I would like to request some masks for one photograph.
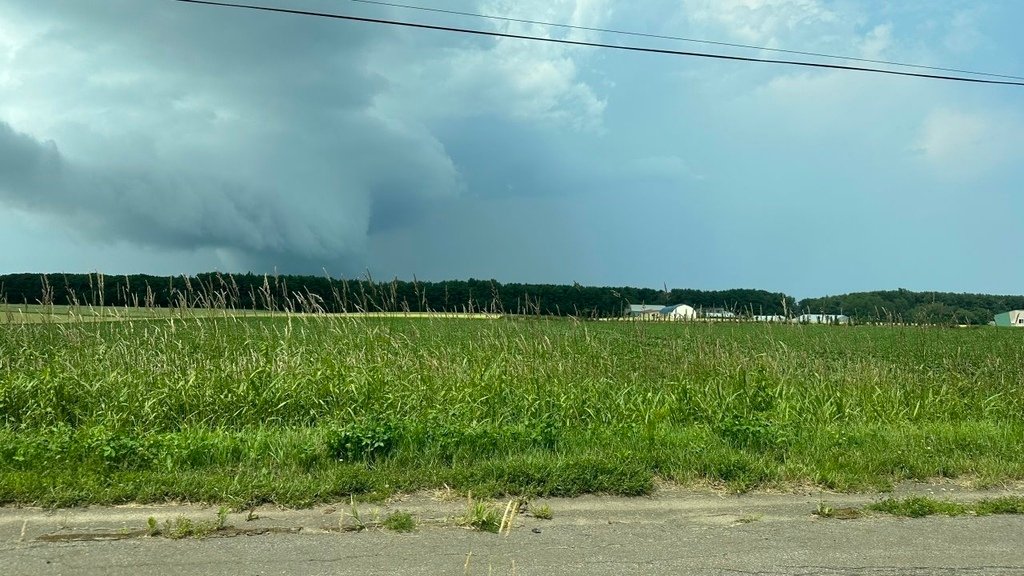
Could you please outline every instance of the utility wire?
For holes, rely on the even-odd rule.
[[[805,51],[793,50],[761,46],[656,34],[605,28],[574,25],[469,12],[396,3],[377,0],[348,0],[355,3],[470,17],[574,30],[605,33],[645,38],[677,41],[790,54],[886,65],[999,78],[1018,80],[1024,80],[1024,76],[1011,75],[899,62]]]
[[[837,70],[866,72],[891,75],[982,84],[1024,86],[1024,81],[997,80],[911,72],[845,65],[789,60],[757,58],[701,52],[684,51],[561,39],[427,24],[302,10],[204,0],[172,0],[176,2],[306,16],[420,29],[493,37],[534,41],[566,45],[609,49],[634,52],[746,62],[765,63]]]

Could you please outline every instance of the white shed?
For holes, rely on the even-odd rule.
[[[660,312],[663,317],[670,320],[692,320],[697,318],[697,312],[693,307],[683,304],[664,307]]]

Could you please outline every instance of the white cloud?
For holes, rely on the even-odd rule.
[[[592,51],[555,44],[502,38],[454,47],[423,46],[424,38],[416,36],[403,45],[371,54],[371,67],[387,77],[391,89],[378,95],[377,105],[390,113],[414,110],[424,118],[433,120],[481,115],[495,115],[523,121],[581,130],[600,130],[607,102],[581,76],[581,64]],[[607,0],[562,0],[554,2],[484,2],[480,12],[511,17],[567,22],[579,26],[597,27],[604,23],[611,13]],[[500,21],[494,25],[498,30],[521,34],[589,40],[590,33],[583,31],[567,31],[522,23]],[[418,56],[414,61],[407,57],[409,50],[415,50]]]
[[[1017,113],[1002,111],[969,111],[950,108],[937,108],[928,114],[921,127],[915,150],[926,163],[929,170],[945,178],[962,179],[983,177],[1013,161],[1018,162],[1024,161],[1024,119]]]
[[[881,59],[885,57],[886,53],[892,45],[892,30],[893,28],[891,23],[885,23],[874,27],[870,32],[865,35],[860,44],[859,57],[870,59]]]
[[[683,0],[684,13],[692,24],[728,34],[730,38],[744,43],[760,45],[774,48],[786,47],[787,41],[795,37],[814,33],[841,23],[843,19],[841,15],[818,0]]]

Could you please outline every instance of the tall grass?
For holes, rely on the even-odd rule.
[[[0,325],[0,501],[57,504],[181,498],[250,503],[268,501],[294,504],[447,485],[478,494],[645,493],[657,477],[680,482],[721,482],[737,489],[811,483],[842,489],[885,487],[898,480],[969,475],[985,483],[1024,478],[1024,332],[909,328],[590,322],[507,318],[498,320],[368,318],[335,316],[209,317],[185,314],[156,321],[126,317],[121,322]]]

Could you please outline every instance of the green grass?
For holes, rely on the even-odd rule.
[[[533,517],[544,520],[551,520],[553,517],[553,513],[549,505],[544,504],[535,507],[531,505],[529,509]]]
[[[456,520],[459,525],[482,531],[494,533],[499,533],[502,527],[502,512],[495,507],[484,502],[474,502],[471,498],[467,505],[467,509],[463,516]]]
[[[384,528],[390,530],[401,533],[406,533],[413,532],[416,528],[416,519],[411,513],[403,511],[397,511],[385,517],[381,523]]]
[[[51,323],[85,323],[101,321],[119,321],[165,319],[232,318],[255,318],[284,317],[302,318],[317,314],[309,313],[238,309],[207,308],[153,307],[29,304],[8,304],[0,300],[0,325]],[[491,313],[437,312],[350,312],[342,314],[332,314],[332,318],[400,318],[433,319],[439,318],[491,320],[501,318],[501,314]]]
[[[967,513],[969,509],[965,504],[950,501],[938,500],[928,497],[916,496],[902,499],[887,499],[868,505],[865,509],[887,513],[892,515],[916,518],[934,515],[959,516]]]
[[[934,515],[957,516],[968,514],[982,515],[1001,514],[1024,514],[1024,497],[1012,496],[983,500],[971,503],[964,503],[942,500],[921,496],[915,496],[902,499],[887,499],[868,505],[865,509],[906,517],[917,518]]]
[[[151,537],[161,536],[171,539],[195,538],[200,539],[216,533],[226,528],[227,508],[221,507],[215,520],[196,521],[181,515],[173,520],[167,518],[161,527],[155,517],[148,517],[146,534]]]
[[[1018,496],[1008,496],[992,499],[987,499],[976,503],[973,507],[974,512],[978,515],[1003,514],[1024,514],[1024,497]]]
[[[157,307],[130,307],[77,305],[8,304],[0,301],[0,325],[50,323],[84,323],[104,321],[185,318],[216,317],[236,316],[241,317],[266,317],[275,314],[267,311],[239,310],[161,308]]]
[[[484,497],[649,493],[657,478],[684,483],[718,482],[735,490],[812,483],[836,490],[885,489],[898,481],[968,476],[984,484],[1024,478],[1024,333],[984,329],[793,326],[595,322],[563,320],[324,317],[209,317],[206,313],[158,319],[128,318],[121,322],[14,323],[0,326],[0,502],[51,505],[182,499],[245,506],[266,502],[299,505],[447,486]]]

